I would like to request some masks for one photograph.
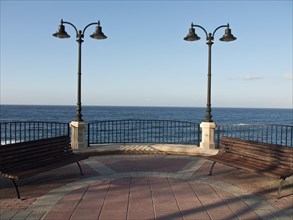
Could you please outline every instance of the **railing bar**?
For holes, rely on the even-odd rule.
[[[132,130],[131,132],[132,121],[128,121],[128,142],[126,143],[131,143],[132,138],[131,134]]]
[[[17,122],[15,122],[14,124],[13,122],[14,128],[14,132],[13,130],[12,138],[14,138],[15,139],[15,143],[17,143],[17,137],[16,130]],[[12,140],[13,142],[13,139]]]
[[[9,123],[9,143],[11,143],[11,139],[12,133],[11,124],[13,123]]]
[[[133,125],[133,121],[130,121],[130,125],[129,130],[130,134],[129,137],[130,140],[128,141],[132,143],[133,141],[134,132]]]
[[[185,125],[185,132],[186,135],[183,134],[185,133],[184,132],[182,132],[183,138],[184,140],[184,136],[186,136],[185,137],[185,143],[188,143],[187,136],[188,132],[187,131],[187,126],[188,126],[186,122],[184,123]],[[182,128],[182,130],[183,130],[183,129]]]
[[[195,128],[195,124],[192,124],[189,128],[189,138],[190,140],[189,141],[192,145],[194,139],[195,140],[195,138],[193,138],[193,136],[191,135],[196,134],[192,132],[196,130]]]
[[[287,131],[287,126],[284,126],[285,132],[285,146],[287,146],[287,135],[288,129]]]
[[[100,126],[101,132],[100,131],[101,136],[101,139],[102,143],[106,143],[105,138],[105,122],[101,122]]]
[[[184,137],[183,132],[183,123],[179,123],[181,124],[181,138],[183,141],[183,135]]]
[[[19,142],[22,142],[22,126],[23,122],[19,122],[19,130],[18,128],[19,132]]]
[[[260,128],[261,133],[261,137],[259,138],[261,138],[261,142],[263,142],[263,136],[264,138],[263,134],[264,132],[263,125],[261,125],[261,130]]]
[[[7,135],[8,137],[8,130],[7,132],[8,126],[8,124],[5,124],[5,144],[7,144],[8,139]],[[10,123],[9,122],[9,124],[10,124]],[[10,130],[9,131],[10,133]]]
[[[266,143],[268,143],[268,133],[269,135],[268,129],[268,125],[266,125]]]
[[[4,143],[7,144],[7,138],[8,140],[7,135],[7,123],[4,123]],[[2,144],[2,140],[1,138],[1,142]],[[2,132],[1,135],[2,137]]]
[[[50,122],[50,129],[49,133],[50,135],[48,136],[53,137],[57,137],[58,131],[58,124],[57,126],[56,122]]]
[[[280,126],[281,131],[280,134],[281,135],[280,140],[280,145],[282,145],[283,139],[283,126]]]
[[[152,133],[151,131],[152,137],[151,141],[152,143],[155,142],[156,138],[155,132],[156,132],[155,126],[157,125],[154,125],[155,123],[156,122],[152,120]]]
[[[134,129],[135,129],[133,142],[136,142],[134,143],[138,142],[139,138],[138,140],[139,130],[139,123],[136,119],[133,123],[134,123]]]
[[[40,125],[40,122],[38,122],[38,139],[43,138],[44,138],[44,132],[41,132],[43,128],[42,129],[42,125]],[[40,136],[41,134],[41,138]],[[41,130],[40,128],[41,127]]]
[[[122,122],[124,123],[124,137],[123,142],[126,143],[127,142],[126,139],[126,121]]]
[[[270,142],[272,145],[273,141],[273,126],[270,126],[270,133],[271,131],[270,136],[270,140],[271,138]]]
[[[116,143],[118,139],[118,132],[117,121],[115,121],[115,139]]]
[[[108,143],[109,137],[107,134],[108,134],[109,127],[109,123],[107,120],[105,123],[105,133],[104,137],[105,139],[105,143]]]
[[[11,123],[9,122],[7,126],[8,128],[9,126],[7,133],[8,134],[9,132],[9,138],[8,136],[9,140],[8,138],[9,143],[11,143],[11,134],[12,136],[11,131]]]
[[[276,124],[276,133],[275,144],[277,144],[277,138],[278,130],[278,126]]]
[[[290,137],[291,143],[291,147],[293,147],[293,126],[289,128],[291,128],[291,139]]]
[[[133,122],[132,120],[132,130],[131,128],[132,136],[132,141],[131,139],[132,143],[135,143],[137,135],[137,130],[138,132],[137,128],[137,124],[135,119]]]
[[[95,126],[98,131],[97,135],[95,135],[96,137],[96,139],[98,142],[102,142],[101,136],[102,134],[101,128],[102,124],[101,123],[97,123],[96,126]]]
[[[165,142],[168,143],[169,139],[169,130],[168,132],[169,128],[169,121],[166,121],[166,131],[165,135],[166,133],[165,138]]]
[[[112,122],[111,120],[108,124],[108,144],[111,140],[112,136],[111,132],[112,130]]]
[[[87,127],[88,133],[87,134],[88,136],[87,141],[87,145],[90,146],[90,141],[91,143],[90,138],[91,130],[90,132],[91,124],[92,123],[88,123],[88,129]]]
[[[138,120],[139,129],[138,136],[138,140],[142,141],[140,142],[143,143],[144,143],[144,122],[142,120]]]
[[[108,121],[106,124],[106,135],[107,143],[109,143],[110,139],[110,130],[111,128],[110,127],[111,121]]]
[[[103,124],[102,122],[103,128],[103,134],[102,139],[105,144],[106,142],[106,138],[105,140],[106,134],[106,122],[104,122]]]
[[[47,128],[46,133],[46,138],[48,138],[49,132],[48,134],[49,127],[49,123],[45,123]]]
[[[151,130],[151,137],[150,142],[152,142],[153,138],[153,130],[152,125],[153,127],[153,121],[151,121],[151,126],[150,124],[151,128],[150,126]]]
[[[174,121],[174,138],[173,143],[176,143],[177,135],[177,129],[178,131],[177,127],[177,123],[178,122]]]
[[[177,130],[177,137],[176,144],[178,141],[179,138],[180,140],[180,123],[178,122],[176,122],[177,126],[176,124]]]
[[[42,123],[40,126],[40,122],[38,122],[38,139],[40,139],[40,132],[42,136],[42,138],[44,138],[44,134],[42,126]],[[41,130],[40,129],[41,126]]]

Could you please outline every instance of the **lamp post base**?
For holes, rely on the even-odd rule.
[[[201,149],[202,148],[209,149],[215,149],[215,132],[216,124],[213,122],[202,122],[200,125],[200,126],[202,129],[202,140],[200,144]]]
[[[86,134],[86,123],[83,121],[72,121],[70,124],[71,130],[72,128],[72,132],[71,145],[72,149],[78,149],[87,147]]]

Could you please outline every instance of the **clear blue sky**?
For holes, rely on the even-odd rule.
[[[292,30],[292,1],[166,1],[7,1],[1,0],[1,104],[30,104],[75,105],[77,96],[77,46],[74,29],[66,25],[66,30],[72,37],[68,39],[59,39],[52,36],[56,31],[61,19],[75,24],[78,29],[83,29],[88,23],[100,21],[107,40],[100,41],[89,38],[96,26],[89,27],[86,32],[82,50],[82,105],[133,106],[174,106],[206,107],[207,73],[207,48],[203,31],[197,29],[197,34],[203,39],[195,42],[187,42],[182,39],[188,32],[191,22],[203,26],[209,32],[213,32],[215,28],[228,22],[237,41],[231,42],[222,42],[218,40],[223,35],[225,28],[217,31],[212,51],[212,107],[237,107],[292,108]]]

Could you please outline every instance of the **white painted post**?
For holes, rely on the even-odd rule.
[[[72,149],[79,149],[87,147],[86,134],[86,123],[83,121],[72,121],[70,124],[71,130],[72,128],[72,132],[71,145]]]
[[[202,140],[200,144],[201,149],[202,148],[209,149],[215,149],[215,132],[216,124],[213,122],[202,122],[200,125],[200,126],[202,129]]]

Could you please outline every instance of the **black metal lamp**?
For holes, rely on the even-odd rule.
[[[92,35],[89,36],[94,39],[98,39],[102,40],[100,39],[105,39],[107,38],[102,31],[102,27],[100,25],[100,21],[98,21],[98,24],[95,31]]]
[[[196,36],[195,29],[192,27],[194,26],[192,22],[191,24],[191,28],[189,29],[189,33],[187,35],[184,39],[184,40],[189,41],[195,41],[200,40],[200,38],[197,34]]]
[[[213,122],[211,112],[211,48],[214,40],[214,36],[216,32],[218,29],[226,27],[225,33],[222,38],[218,39],[221,41],[228,42],[236,40],[237,38],[232,35],[231,30],[229,27],[229,23],[226,25],[222,25],[216,28],[213,33],[208,33],[202,26],[191,23],[191,29],[190,27],[189,32],[187,35],[184,39],[184,40],[189,41],[196,41],[200,39],[201,38],[196,35],[194,27],[197,27],[201,29],[205,32],[206,38],[206,43],[208,46],[208,77],[207,96],[207,105],[205,118],[205,122]]]
[[[57,32],[53,34],[54,37],[61,38],[70,38],[70,34],[69,36],[65,30],[65,26],[63,24],[63,20],[61,20],[61,24],[59,25],[58,30]]]
[[[93,23],[88,24],[83,30],[84,31],[79,30],[79,32],[77,29],[72,23],[61,20],[61,24],[59,25],[58,30],[57,32],[53,34],[54,37],[61,38],[68,38],[70,37],[65,30],[65,28],[64,24],[67,24],[71,26],[75,29],[76,35],[76,40],[78,44],[78,83],[77,96],[76,121],[81,122],[83,121],[81,111],[82,111],[81,102],[81,47],[83,40],[85,31],[89,26],[93,25],[97,25],[96,30],[90,37],[101,40],[101,39],[105,39],[107,38],[102,31],[102,27],[100,25],[100,21]]]
[[[231,30],[229,27],[229,23],[228,22],[227,27],[225,30],[225,33],[222,38],[221,38],[218,40],[228,42],[236,40],[237,38],[232,35]]]

